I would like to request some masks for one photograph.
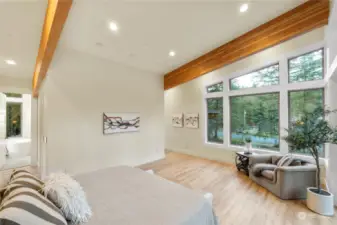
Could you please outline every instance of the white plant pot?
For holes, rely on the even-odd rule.
[[[246,148],[245,152],[249,154],[253,153],[252,152],[252,143],[250,142],[251,143],[246,143]]]
[[[318,189],[314,187],[310,187],[308,188],[307,189],[307,207],[313,211],[319,214],[327,216],[333,216],[334,214],[334,195],[324,190],[322,190],[322,195],[312,191]]]

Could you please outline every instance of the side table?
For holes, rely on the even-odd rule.
[[[235,160],[236,166],[238,171],[243,170],[248,177],[249,175],[249,160],[251,156],[257,155],[257,153],[246,154],[243,152],[236,152],[236,156]]]

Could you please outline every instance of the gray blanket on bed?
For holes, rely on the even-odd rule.
[[[101,170],[86,174],[80,175],[75,177],[83,187],[93,211],[93,216],[87,225],[190,225],[218,225],[218,223],[211,206],[201,193],[195,192],[180,185],[166,180],[158,176],[149,174],[139,169],[124,166]]]

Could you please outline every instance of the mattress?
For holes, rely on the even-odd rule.
[[[202,193],[196,192],[158,176],[152,175],[136,168],[122,166],[97,171],[85,174],[79,175],[75,177],[83,187],[93,212],[93,216],[87,224],[90,225],[184,225],[218,225],[217,220],[214,214],[211,204],[204,198]]]

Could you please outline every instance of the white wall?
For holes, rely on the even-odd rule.
[[[46,136],[47,140],[45,156],[47,173],[60,170],[66,171],[72,174],[76,174],[116,165],[129,165],[133,166],[160,159],[164,157],[164,103],[163,78],[158,76],[127,67],[72,50],[64,50],[53,63],[51,72],[47,77],[42,87],[43,103],[43,128],[45,129],[40,136]],[[139,112],[141,116],[141,128],[140,132],[103,135],[102,112]]]
[[[330,60],[329,58],[330,73],[332,76],[328,84],[329,86],[328,91],[329,104],[332,109],[337,109],[337,103],[336,99],[337,91],[337,47],[336,43],[337,39],[337,0],[334,0],[334,6],[332,10],[331,10],[328,28],[326,33],[327,47],[329,51]],[[337,145],[330,145],[329,150],[329,164],[327,173],[328,183],[330,190],[335,196],[335,204],[337,207]],[[333,125],[337,126],[337,115],[333,114],[331,117],[331,121]]]
[[[336,196],[335,199],[335,205],[337,205],[337,145],[334,144],[330,144],[332,145],[329,145],[329,159],[328,164],[327,175],[329,190]],[[330,80],[328,84],[328,104],[331,109],[337,109],[337,102],[335,98],[337,94],[337,82]],[[330,122],[335,126],[337,126],[337,114],[334,114],[330,115]]]
[[[337,47],[336,43],[337,37],[337,0],[334,0],[333,3],[333,7],[331,10],[329,20],[329,24],[326,31],[326,37],[327,45],[329,49],[330,54],[329,55],[329,64],[333,64],[331,63],[335,60],[337,64]]]
[[[22,78],[18,78],[3,76],[0,75],[0,92],[23,93],[21,94],[26,93],[28,94],[31,93],[32,82],[31,79]]]
[[[301,49],[324,40],[324,28],[320,28],[283,43],[236,62],[191,81],[169,90],[165,91],[165,147],[170,150],[181,152],[194,155],[216,160],[233,163],[234,161],[235,152],[228,149],[224,149],[222,145],[218,146],[214,145],[205,144],[205,125],[204,94],[206,86],[220,80],[224,76],[228,76],[243,70],[260,66],[268,62],[276,61],[279,57]],[[195,130],[183,128],[173,128],[171,124],[171,117],[173,113],[179,113],[181,112],[186,113],[190,112],[199,113],[200,117],[200,128]],[[229,126],[224,125],[224,131]]]
[[[31,138],[31,129],[32,111],[32,106],[31,108],[32,100],[31,102],[32,96],[29,94],[23,94],[22,97],[22,137],[25,138]]]

